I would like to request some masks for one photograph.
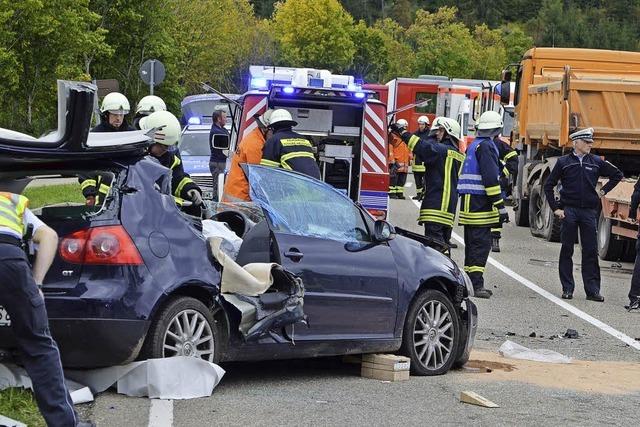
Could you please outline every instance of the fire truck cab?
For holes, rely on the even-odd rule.
[[[353,200],[359,202],[376,218],[385,219],[388,213],[388,192],[389,180],[387,160],[387,125],[385,104],[376,99],[373,91],[363,89],[352,76],[333,74],[327,70],[265,66],[249,66],[249,90],[239,98],[235,117],[239,117],[239,125],[232,128],[229,153],[234,153],[237,146],[247,134],[258,127],[254,117],[268,109],[287,109],[298,124],[292,129],[310,139],[321,173],[322,180],[330,184]]]

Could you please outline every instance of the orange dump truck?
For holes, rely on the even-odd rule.
[[[573,150],[568,134],[575,129],[593,127],[595,141],[592,152],[603,157],[621,169],[627,178],[603,199],[598,231],[600,257],[609,260],[632,258],[635,254],[634,242],[638,226],[628,221],[628,210],[633,186],[640,172],[640,53],[602,50],[562,48],[535,48],[526,52],[521,62],[504,71],[501,87],[501,101],[508,104],[511,84],[503,84],[515,79],[515,113],[513,130],[511,135],[512,145],[520,151],[519,172],[514,190],[517,225],[530,227],[532,234],[554,241],[559,240],[560,223],[554,216],[545,199],[542,188],[558,157]],[[511,68],[516,67],[515,76]]]

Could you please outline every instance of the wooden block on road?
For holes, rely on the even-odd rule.
[[[490,408],[497,408],[500,406],[474,392],[470,391],[462,391],[460,397],[461,402],[475,405]]]
[[[361,370],[361,376],[367,378],[379,380],[384,381],[388,381],[392,382],[409,380],[410,376],[408,370],[400,371],[391,371],[376,369],[366,368],[363,363]]]
[[[363,354],[362,357],[362,362],[368,364],[381,365],[380,369],[385,366],[384,370],[400,371],[405,370],[409,370],[410,366],[410,359],[406,357],[390,354]]]

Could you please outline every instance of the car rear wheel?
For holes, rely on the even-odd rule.
[[[157,316],[149,332],[143,353],[146,358],[161,358],[179,356],[195,357],[215,363],[220,359],[219,346],[219,335],[210,309],[200,301],[191,297],[182,296],[169,301]]]
[[[437,290],[429,289],[419,294],[413,301],[407,314],[403,334],[402,352],[411,359],[411,370],[414,375],[426,376],[443,374],[451,369],[457,355],[462,337],[459,316],[452,303],[445,294]]]

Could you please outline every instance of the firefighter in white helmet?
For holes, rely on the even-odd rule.
[[[414,200],[422,200],[423,198],[424,189],[425,165],[423,160],[418,153],[414,153],[414,156],[412,164],[412,170],[416,187],[416,196],[413,197]],[[426,138],[429,134],[430,120],[425,114],[417,118],[418,127],[417,131],[413,133],[420,138]]]
[[[147,130],[156,129],[153,135],[153,142],[149,149],[149,154],[156,159],[164,166],[168,168],[172,171],[172,177],[171,181],[172,193],[178,205],[184,200],[188,200],[192,202],[192,206],[184,208],[185,212],[199,216],[204,207],[201,190],[188,174],[184,172],[181,159],[178,153],[170,151],[169,148],[175,146],[178,142],[181,132],[181,127],[179,121],[172,113],[165,111],[161,111],[153,113],[146,117],[141,118],[140,123],[141,130]]]
[[[139,123],[140,119],[158,111],[167,111],[166,103],[159,97],[154,95],[147,95],[140,99],[136,107],[135,115],[133,120],[133,124],[136,129],[140,129]]]
[[[409,165],[411,160],[411,153],[398,135],[394,133],[390,133],[388,137],[389,147],[389,155],[388,159],[390,184],[389,185],[389,198],[405,199],[404,192],[404,187],[407,178]],[[399,119],[396,124],[402,131],[406,131],[408,127],[408,122],[404,119]]]
[[[104,97],[100,109],[100,115],[101,123],[92,129],[91,132],[107,132],[130,131],[135,130],[126,123],[126,116],[130,111],[130,105],[128,99],[122,94],[118,92],[111,92]]]
[[[270,121],[268,128],[273,131],[273,135],[267,139],[264,146],[262,157],[260,164],[265,166],[276,167],[281,167],[285,169],[292,170],[305,174],[320,180],[320,171],[314,156],[312,143],[307,139],[291,129],[298,124],[292,118],[291,114],[286,109],[275,109],[270,117]]]

